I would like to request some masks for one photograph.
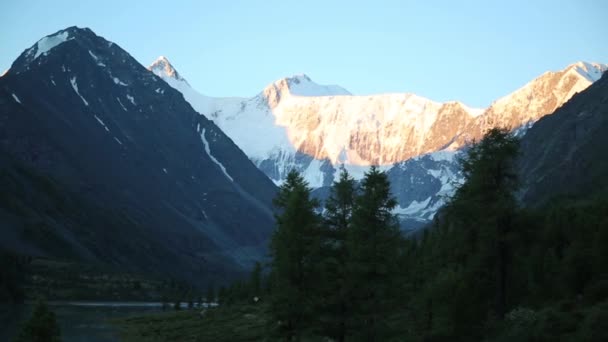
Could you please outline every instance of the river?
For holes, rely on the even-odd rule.
[[[105,302],[83,301],[48,302],[50,310],[54,311],[61,329],[62,341],[67,342],[119,342],[117,327],[109,323],[110,319],[126,317],[136,315],[143,315],[162,311],[162,304],[154,302]],[[29,318],[34,305],[33,302],[21,305],[14,306],[0,305],[0,341],[11,341],[19,329],[21,324]]]

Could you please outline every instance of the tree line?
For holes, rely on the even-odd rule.
[[[397,203],[391,192],[387,176],[372,166],[358,185],[343,168],[323,207],[313,197],[306,181],[294,170],[281,186],[275,201],[277,226],[270,244],[271,258],[264,288],[267,297],[270,330],[277,339],[293,341],[329,338],[336,341],[470,341],[475,340],[500,341],[607,340],[601,322],[608,322],[608,196],[593,199],[557,200],[542,208],[522,208],[516,198],[519,184],[515,167],[519,145],[518,140],[505,129],[492,129],[477,143],[472,145],[460,162],[464,181],[420,238],[406,238],[401,233],[393,210]]]

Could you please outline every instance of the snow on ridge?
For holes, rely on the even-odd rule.
[[[109,132],[110,131],[108,127],[106,125],[97,115],[94,115],[94,117],[99,123],[100,124],[105,128],[105,130]]]
[[[459,101],[456,102],[466,111],[466,112],[470,114],[471,117],[476,117],[480,116],[485,112],[487,108],[476,108],[468,106],[465,104]]]
[[[82,100],[86,106],[89,106],[88,102],[85,100],[83,96],[79,93],[78,88],[76,81],[76,77],[71,77],[70,80],[72,87],[77,94]]]
[[[289,93],[296,96],[330,96],[353,95],[343,88],[337,85],[321,85],[314,82],[307,76],[303,74],[300,75],[297,75],[274,82],[275,85],[280,87],[280,84],[284,82],[287,84]]]
[[[36,52],[33,59],[38,58],[42,54],[47,54],[50,50],[64,42],[68,40],[69,36],[68,31],[63,31],[63,32],[50,36],[45,37],[39,40],[36,45]],[[74,38],[69,38],[72,39]]]
[[[22,104],[20,100],[17,96],[17,95],[13,93],[11,94],[15,101],[19,103],[20,104]]]
[[[94,59],[98,66],[100,66],[105,67],[106,65],[102,62],[100,60],[91,50],[88,50],[88,52],[93,59]]]
[[[122,103],[118,97],[116,99],[124,111],[128,111],[127,109]]]
[[[126,96],[129,101],[134,105],[136,105],[136,103],[133,96],[127,94]]]
[[[228,173],[226,169],[223,164],[216,159],[211,153],[210,148],[210,146],[205,136],[206,130],[207,129],[203,128],[201,134],[200,132],[201,139],[204,145],[205,150],[207,154],[214,163],[221,169],[224,174],[230,181],[234,182],[234,180]]]
[[[127,84],[123,82],[119,79],[117,77],[113,77],[113,80],[115,84],[123,86],[127,86]]]
[[[592,83],[600,79],[603,73],[608,70],[608,64],[592,63],[582,61],[572,64],[570,67],[587,80]]]
[[[430,202],[432,197],[430,196],[424,200],[419,202],[415,200],[410,203],[407,207],[400,207],[402,206],[397,207],[393,210],[393,214],[402,215],[410,215],[417,214],[426,209]]]

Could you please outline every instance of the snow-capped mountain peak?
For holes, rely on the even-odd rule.
[[[305,74],[297,74],[290,77],[286,77],[278,80],[266,87],[263,93],[267,96],[274,93],[287,94],[295,96],[329,96],[352,95],[347,90],[337,85],[320,85],[311,80],[311,78]]]
[[[550,113],[598,79],[608,66],[602,64],[577,62],[559,71],[545,73],[484,109],[472,108],[459,101],[441,103],[410,93],[403,93],[354,96],[341,87],[320,85],[304,74],[279,79],[265,87],[263,91],[253,98],[215,98],[202,95],[187,85],[167,75],[160,76],[169,84],[180,91],[195,110],[213,120],[249,157],[254,163],[276,183],[280,184],[291,169],[298,169],[313,188],[320,188],[331,184],[337,174],[337,165],[343,165],[359,180],[369,165],[378,165],[389,173],[401,208],[407,216],[429,219],[443,203],[442,197],[453,193],[452,183],[458,182],[458,163],[453,157],[456,152],[470,142],[481,138],[487,129],[495,126],[510,127],[520,136],[537,120]]]
[[[188,83],[177,71],[170,62],[165,56],[161,56],[155,60],[147,69],[151,71],[158,76],[164,79],[169,78],[176,79],[174,80],[185,82],[187,85]]]
[[[44,37],[39,40],[22,54],[13,64],[12,70],[13,69],[18,73],[29,67],[34,62],[41,63],[39,58],[42,56],[47,56],[54,51],[55,48],[69,41],[77,39],[81,37],[90,37],[96,35],[89,29],[72,26]]]
[[[600,79],[603,73],[608,70],[608,64],[593,63],[581,61],[570,65],[566,69],[573,70],[585,78],[590,82],[594,82]]]

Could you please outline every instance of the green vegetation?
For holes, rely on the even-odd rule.
[[[541,208],[521,208],[517,201],[518,182],[514,168],[518,152],[518,142],[507,130],[493,129],[479,143],[472,146],[461,162],[465,181],[420,238],[404,239],[398,233],[392,211],[394,204],[385,174],[372,167],[358,188],[344,170],[331,190],[331,194],[322,213],[303,178],[295,172],[291,173],[277,195],[277,229],[271,243],[272,259],[266,272],[258,265],[248,281],[238,282],[217,292],[220,307],[206,310],[203,317],[191,311],[131,319],[122,322],[127,340],[199,340],[262,341],[266,340],[323,341],[329,339],[337,341],[606,341],[608,337],[605,327],[608,315],[608,194],[585,199],[556,199]],[[251,301],[259,295],[261,302]]]
[[[57,342],[61,341],[60,329],[55,317],[55,315],[48,307],[44,301],[38,300],[31,317],[24,325],[21,331],[15,340],[17,342]]]
[[[29,258],[27,263],[23,264],[21,271],[24,279],[21,284],[26,300],[33,300],[41,297],[56,300],[73,300],[158,301],[164,296],[172,298],[183,296],[190,291],[188,286],[180,282],[132,273],[117,272],[108,267],[79,263],[72,261],[41,258]]]
[[[258,341],[273,340],[268,338],[269,334],[268,329],[269,316],[266,305],[239,304],[231,306],[221,307],[205,310],[203,314],[199,310],[173,312],[125,319],[115,322],[121,329],[121,339],[125,342],[188,341]]]

